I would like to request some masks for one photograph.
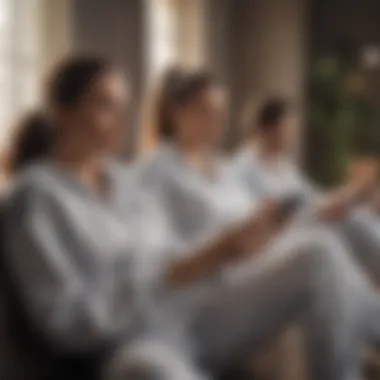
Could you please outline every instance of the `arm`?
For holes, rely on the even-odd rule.
[[[346,215],[355,205],[357,205],[367,198],[369,187],[365,185],[353,185],[349,184],[328,193],[321,199],[316,204],[316,212],[318,216],[322,219],[328,220],[335,219],[340,219]]]
[[[297,169],[293,171],[293,175],[299,187],[299,189],[307,198],[311,204],[314,211],[318,218],[325,220],[332,220],[339,219],[344,216],[344,215],[351,205],[356,202],[357,199],[360,194],[360,190],[346,185],[328,192],[320,189],[315,185]]]
[[[247,220],[240,224],[209,239],[203,244],[194,249],[190,250],[186,258],[174,261],[169,267],[167,274],[167,280],[172,286],[177,287],[187,284],[212,274],[220,268],[220,266],[237,259],[248,254],[251,255],[258,252],[261,247],[278,231],[276,220],[278,205],[274,202],[264,202],[259,209]]]
[[[80,351],[94,348],[113,338],[122,325],[126,327],[134,309],[131,284],[126,276],[122,277],[118,276],[116,263],[103,263],[104,267],[98,266],[91,258],[90,244],[79,240],[78,226],[65,219],[51,199],[44,194],[29,190],[15,195],[11,201],[6,221],[6,264],[32,323],[58,348],[70,351]],[[88,266],[75,259],[78,252],[88,258]],[[93,271],[92,276],[88,276],[89,268]]]
[[[219,235],[212,239],[210,239],[196,248],[188,250],[188,253],[183,258],[175,260],[169,265],[166,275],[166,280],[172,287],[180,287],[196,281],[209,275],[213,275],[220,267],[231,259],[232,254],[236,249],[237,234],[232,231],[228,231]]]

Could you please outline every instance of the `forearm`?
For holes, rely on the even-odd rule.
[[[340,219],[345,216],[347,212],[354,208],[357,204],[361,202],[363,195],[362,191],[358,188],[347,185],[337,189],[324,194],[324,196],[318,199],[313,205],[314,211],[318,218],[323,220],[328,219]]]
[[[235,235],[236,235],[236,231],[230,231],[219,235],[212,239],[208,239],[207,243],[200,245],[196,249],[190,250],[186,257],[175,261],[169,267],[166,274],[166,281],[172,286],[179,287],[213,274],[225,263],[229,260],[230,255],[237,247]]]
[[[256,233],[248,236],[243,241],[240,247],[241,253],[242,251],[241,257],[244,258],[248,256],[252,257],[261,253],[263,247],[270,241],[278,236],[281,229],[279,225],[261,223],[259,220],[256,227]]]
[[[190,251],[186,258],[179,261],[171,265],[167,273],[167,278],[168,282],[175,286],[179,286],[184,285],[213,274],[222,266],[241,257],[258,251],[270,238],[276,234],[277,227],[273,223],[273,219],[268,216],[266,208],[264,207],[247,220],[236,226],[220,234],[212,239],[208,239],[206,244],[199,245],[197,249]]]
[[[23,229],[8,224],[7,229],[8,234],[5,244],[7,254],[4,259],[4,265],[14,288],[17,293],[30,321],[47,341],[59,349],[74,352],[84,351],[101,345],[113,338],[120,328],[125,329],[134,312],[134,301],[131,297],[131,283],[126,277],[116,278],[116,272],[111,268],[105,267],[96,269],[97,273],[104,272],[96,281],[89,281],[85,268],[74,268],[69,261],[67,252],[62,252],[60,246],[56,243],[48,244],[51,239],[48,230],[29,235]]]
[[[22,264],[10,258],[7,263],[15,288],[19,294],[31,323],[36,327],[47,341],[59,349],[75,352],[85,351],[104,344],[115,338],[115,336],[121,329],[125,330],[135,310],[135,305],[131,297],[131,288],[127,282],[113,280],[114,273],[109,273],[110,281],[94,284],[85,284],[84,279],[72,274],[64,273],[58,268],[51,267],[41,270],[29,263]],[[32,253],[29,248],[28,254]]]

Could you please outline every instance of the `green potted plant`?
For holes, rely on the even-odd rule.
[[[373,103],[373,98],[368,89],[368,79],[365,70],[347,67],[337,57],[329,56],[317,60],[311,69],[310,76],[308,137],[307,168],[315,181],[327,187],[338,185],[347,179],[352,163],[363,158],[372,157],[380,153],[380,113]]]
[[[334,186],[346,179],[351,148],[352,139],[355,122],[353,100],[349,94],[345,90],[345,75],[340,64],[339,60],[333,57],[325,57],[318,60],[312,67],[310,79],[309,127],[308,166],[309,171],[314,180],[325,186]]]

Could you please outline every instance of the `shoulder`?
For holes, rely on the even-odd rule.
[[[241,148],[232,155],[231,159],[231,163],[234,167],[238,168],[245,167],[249,165],[251,165],[255,162],[255,158],[251,151],[246,147],[242,147],[244,148]]]
[[[59,184],[56,178],[50,172],[47,166],[39,164],[30,167],[19,175],[8,194],[6,201],[6,209],[9,214],[20,218],[32,212],[42,212],[42,210],[48,208],[50,205],[57,204],[57,193],[56,189]]]
[[[43,194],[54,193],[54,187],[58,185],[56,180],[50,171],[47,165],[43,164],[36,164],[27,169],[19,174],[14,183],[12,187],[11,196],[15,197],[14,196],[26,193],[37,194]]]
[[[291,176],[295,178],[300,178],[302,177],[302,173],[301,169],[299,165],[294,159],[290,158],[284,158],[283,161],[283,169]]]
[[[145,172],[155,170],[162,170],[168,163],[170,161],[166,150],[164,146],[160,146],[149,154],[144,156],[140,158],[133,164],[130,166],[136,171]]]
[[[223,178],[233,177],[234,171],[235,173],[234,167],[235,165],[234,160],[234,156],[228,155],[222,155],[218,156],[215,162],[215,166],[217,170],[217,171],[222,177]]]
[[[153,188],[160,187],[165,184],[171,176],[172,170],[172,164],[170,158],[166,152],[163,148],[159,147],[154,152],[147,156],[140,158],[131,165],[129,169],[130,171],[130,178],[137,184],[144,187],[149,188]]]
[[[129,163],[125,163],[116,161],[111,161],[108,165],[109,172],[113,181],[115,182],[120,190],[124,192],[128,192],[136,186],[134,175],[133,164]]]
[[[256,163],[254,158],[250,151],[246,148],[243,148],[233,154],[229,160],[227,166],[228,173],[232,176],[238,178],[238,179],[242,178],[246,179],[247,176],[251,176],[256,170]]]

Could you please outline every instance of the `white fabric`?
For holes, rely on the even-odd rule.
[[[35,166],[23,175],[10,196],[6,219],[6,257],[7,263],[27,307],[31,318],[53,344],[72,350],[79,350],[105,343],[121,334],[134,332],[143,321],[151,288],[157,288],[156,275],[160,268],[156,263],[161,262],[160,252],[166,252],[166,225],[156,205],[150,206],[150,199],[132,186],[125,171],[113,165],[109,166],[110,190],[107,200],[101,199],[86,188],[70,173],[50,163]],[[150,266],[146,266],[148,258]]]
[[[231,179],[222,160],[216,163],[215,177],[209,178],[199,173],[190,166],[176,149],[170,146],[163,145],[149,158],[137,163],[134,168],[137,182],[142,186],[143,190],[148,192],[163,204],[168,218],[171,222],[173,231],[179,238],[185,242],[200,240],[205,236],[209,236],[214,232],[237,222],[243,219],[253,212],[256,203],[242,187]]]
[[[267,196],[273,195],[280,196],[291,194],[298,193],[311,198],[317,196],[319,192],[316,187],[312,185],[310,181],[299,171],[296,164],[286,157],[279,157],[274,162],[266,163],[252,147],[241,149],[231,161],[229,167],[229,172],[235,179],[239,183],[254,197]]]

